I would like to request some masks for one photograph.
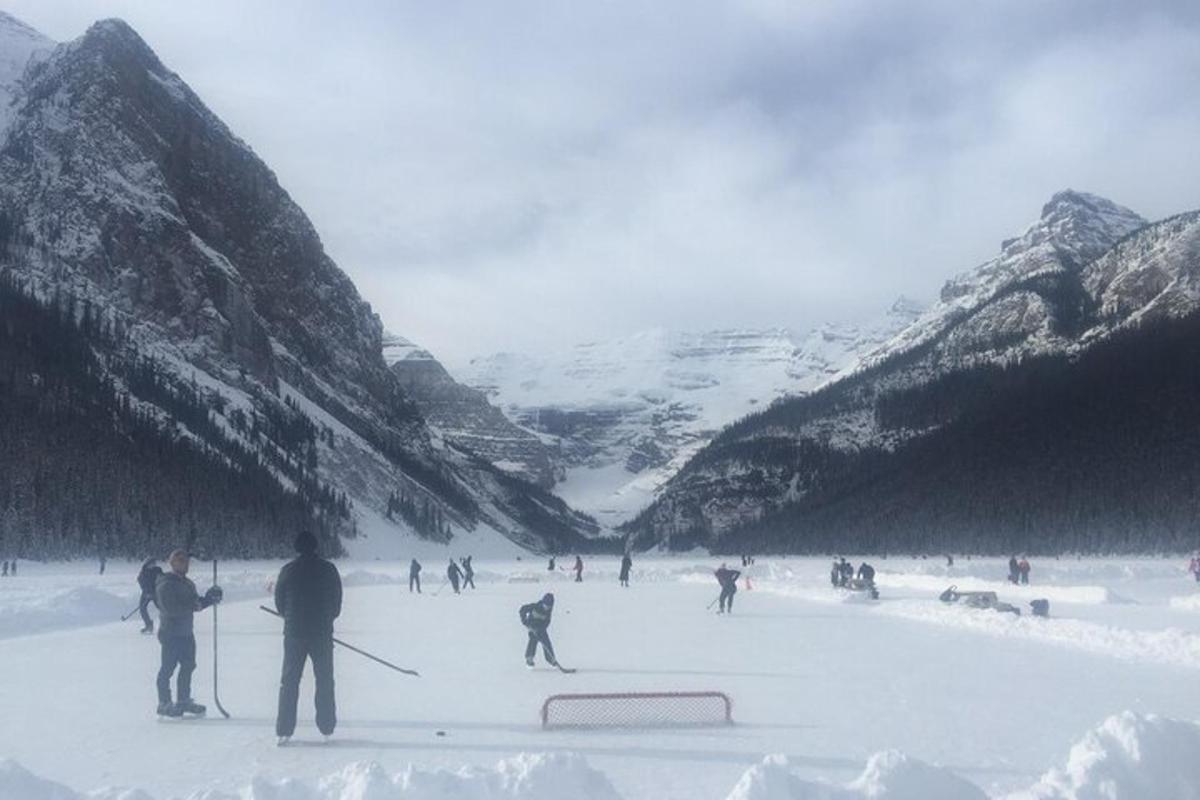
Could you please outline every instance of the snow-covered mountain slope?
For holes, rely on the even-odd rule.
[[[826,325],[799,336],[787,330],[730,330],[695,333],[654,330],[619,339],[581,344],[563,353],[542,357],[503,353],[473,360],[456,372],[462,381],[483,391],[514,421],[546,438],[565,478],[554,490],[569,503],[611,525],[622,523],[647,505],[666,481],[723,426],[782,397],[800,395],[819,387],[856,358],[886,341],[920,312],[916,304],[902,297],[883,318],[864,324]]]
[[[19,93],[19,84],[28,66],[46,56],[56,46],[53,41],[9,14],[0,10],[0,137],[4,134],[15,113],[13,104]]]
[[[116,392],[130,394],[132,402],[156,406],[155,398],[139,395],[116,364],[129,362],[128,351],[154,360],[155,370],[201,398],[210,413],[192,425],[177,416],[169,403],[157,402],[158,416],[213,449],[242,447],[272,467],[282,485],[318,496],[345,494],[358,514],[379,515],[404,507],[394,527],[441,539],[482,526],[540,550],[594,531],[594,526],[551,496],[497,469],[432,433],[382,357],[382,324],[345,274],[329,259],[313,226],[264,163],[216,117],[124,21],[106,19],[36,63],[18,84],[12,120],[0,149],[0,237],[6,270],[25,290],[46,301],[66,299],[121,333],[120,351],[107,354]]]
[[[461,449],[475,453],[502,470],[522,477],[547,489],[555,484],[555,473],[550,450],[535,434],[513,423],[496,407],[491,404],[484,393],[456,382],[432,354],[396,334],[385,334],[383,350],[385,360],[407,394],[417,405],[426,421],[435,431]]]
[[[1198,308],[1200,222],[1195,212],[1148,225],[1134,213],[1094,196],[1066,190],[1054,196],[1025,234],[1004,243],[1000,256],[947,283],[939,302],[891,340],[861,358],[820,391],[770,407],[728,427],[672,480],[657,502],[628,528],[645,542],[736,541],[741,531],[802,547],[806,524],[820,515],[825,531],[844,530],[887,547],[869,536],[892,525],[886,518],[862,520],[869,496],[924,515],[911,536],[926,542],[953,518],[955,525],[979,526],[980,546],[987,546],[987,514],[959,506],[1007,484],[1009,494],[1039,477],[1008,463],[980,473],[978,460],[968,460],[941,481],[943,487],[970,473],[988,486],[962,487],[956,500],[934,485],[913,484],[913,469],[928,477],[958,459],[981,459],[981,442],[1020,461],[1067,472],[1066,453],[1081,454],[1080,479],[1103,467],[1093,446],[1099,441],[1116,454],[1141,421],[1125,396],[1128,385],[1091,399],[1076,397],[1065,377],[1092,388],[1096,370],[1107,364],[1158,392],[1145,403],[1162,414],[1191,413],[1171,398],[1190,392],[1191,368],[1130,356],[1130,347],[1186,361],[1186,343],[1178,341],[1181,326]],[[1074,522],[1063,521],[1057,532],[1074,534],[1084,518],[1119,529],[1105,497],[1084,492],[1073,499]],[[989,495],[986,502],[1002,502],[1002,509],[1026,508],[1028,522],[1055,511],[1055,499],[1035,507]],[[1003,395],[1015,408],[1040,410],[1042,417],[1021,422],[995,401]],[[1060,417],[1065,424],[1043,431],[1040,451],[1023,439],[1048,419]],[[1169,540],[1173,524],[1147,512],[1137,526],[1164,523],[1160,533]],[[1196,470],[1183,469],[1178,479],[1189,486]],[[772,515],[789,517],[764,534]],[[907,485],[907,500],[886,488]],[[1154,321],[1172,323],[1173,327],[1142,330]],[[1042,488],[1031,484],[1022,490],[1029,499]],[[1102,352],[1084,359],[1099,343],[1109,343]],[[1174,456],[1164,451],[1157,464],[1172,462]],[[1042,476],[1042,486],[1058,485],[1051,476]],[[1126,454],[1132,464],[1141,457],[1135,449]],[[1129,496],[1130,509],[1146,498]],[[1162,435],[1157,427],[1139,435]],[[1038,399],[1034,386],[1048,394]]]

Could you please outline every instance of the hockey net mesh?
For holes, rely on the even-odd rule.
[[[732,724],[732,703],[728,696],[720,692],[667,692],[656,693],[563,694],[550,696],[542,706],[542,725],[547,728],[558,727],[678,727]]]

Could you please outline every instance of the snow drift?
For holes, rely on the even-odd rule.
[[[81,586],[46,594],[5,593],[0,609],[0,639],[23,635],[116,621],[136,604],[137,599],[134,595],[121,596],[93,587]]]
[[[607,776],[591,767],[581,755],[567,754],[520,754],[491,768],[427,769],[411,765],[391,776],[376,762],[356,762],[317,781],[255,779],[236,794],[205,790],[188,795],[187,800],[494,800],[621,800]],[[1126,711],[1107,719],[1072,747],[1063,766],[1050,769],[1030,788],[1006,796],[1004,800],[1200,800],[1200,724]],[[860,776],[845,784],[800,779],[789,767],[785,756],[769,756],[742,775],[725,800],[987,800],[988,795],[980,788],[950,771],[892,749],[872,755]],[[140,790],[107,788],[84,794],[31,773],[12,760],[0,759],[0,800],[155,800]]]

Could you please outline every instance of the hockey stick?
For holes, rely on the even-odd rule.
[[[415,670],[405,669],[345,642],[335,637],[331,637],[333,642],[345,648],[383,665],[398,672],[405,674],[419,677],[419,673]],[[280,613],[268,607],[260,605],[260,609],[274,616],[282,618]]]
[[[449,580],[447,577],[443,582],[438,588],[431,596],[437,597],[443,589],[449,584]]]
[[[720,599],[721,595],[718,595],[718,598],[716,598],[706,607],[706,611],[711,609]]]
[[[218,611],[219,602],[212,605],[213,637],[213,700],[217,709],[225,719],[229,719],[230,715],[222,705],[219,698],[218,689]],[[218,562],[214,556],[213,563],[213,586],[218,586]]]
[[[121,619],[122,622],[126,621],[129,619],[140,610],[140,601],[139,605],[129,612],[129,613],[122,616]]]

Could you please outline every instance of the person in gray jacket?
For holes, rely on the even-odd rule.
[[[161,662],[157,677],[158,706],[157,713],[161,716],[178,717],[184,714],[203,715],[206,707],[194,702],[191,695],[191,680],[196,664],[196,644],[193,629],[193,616],[195,612],[219,603],[224,595],[218,586],[210,587],[203,596],[199,595],[194,584],[187,576],[191,559],[186,551],[177,549],[167,558],[171,570],[158,576],[155,585],[155,601],[161,611],[158,638],[161,645]],[[169,682],[178,667],[176,700],[172,702]]]

